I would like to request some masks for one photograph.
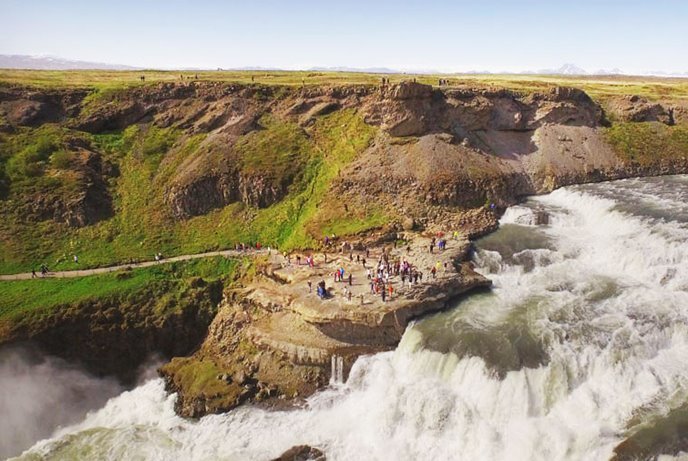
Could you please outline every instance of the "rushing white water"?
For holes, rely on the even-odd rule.
[[[83,422],[57,431],[51,439],[37,443],[21,459],[139,459],[222,460],[268,459],[299,443],[320,447],[332,460],[478,460],[607,460],[613,455],[614,447],[628,437],[628,430],[664,415],[688,401],[688,176],[675,176],[565,188],[506,211],[501,230],[480,242],[476,265],[495,282],[493,292],[471,296],[450,311],[426,319],[408,328],[397,351],[359,358],[347,380],[311,397],[306,408],[275,413],[247,407],[222,415],[207,416],[194,423],[177,417],[173,412],[174,396],[166,396],[159,378],[110,400],[104,408],[87,416]],[[536,227],[531,217],[535,209],[549,213],[549,225]]]

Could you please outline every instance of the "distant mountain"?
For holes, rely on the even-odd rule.
[[[551,75],[588,75],[587,71],[575,65],[576,64],[567,63],[556,69],[542,69],[534,73],[540,74]]]
[[[604,69],[600,69],[594,72],[592,75],[624,75],[624,73],[621,69],[617,68],[613,68],[615,69],[608,69],[610,70]]]
[[[405,72],[395,69],[381,67],[367,68],[338,67],[312,67],[306,70],[312,71],[329,72],[348,72],[359,73],[394,74],[405,73]]]
[[[9,69],[29,69],[52,70],[85,70],[89,69],[108,70],[136,70],[136,67],[116,64],[110,64],[73,60],[69,60],[56,57],[46,56],[14,55],[0,55],[0,68]]]
[[[409,69],[405,70],[383,67],[360,68],[343,66],[329,67],[319,66],[302,70],[317,72],[348,72],[382,74],[432,74],[436,75],[445,74],[488,74],[559,75],[577,76],[592,75],[632,75],[618,68],[608,69],[601,69],[591,73],[573,63],[567,63],[558,68],[515,72],[511,71],[493,72],[485,70],[470,70],[459,72],[441,72],[430,69]],[[0,69],[30,69],[53,70],[141,70],[141,67],[74,60],[51,56],[7,55],[0,55]],[[276,67],[250,66],[242,67],[214,68],[218,70],[251,71],[262,72],[286,70]],[[688,73],[682,72],[647,71],[635,75],[688,78]],[[208,68],[185,67],[167,70],[195,71],[212,70]]]

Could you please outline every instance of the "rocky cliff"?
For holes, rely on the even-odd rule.
[[[163,162],[172,168],[161,188],[167,213],[183,219],[239,202],[254,208],[265,208],[282,200],[301,178],[308,159],[295,137],[312,138],[310,127],[317,118],[340,110],[354,110],[380,131],[371,146],[341,173],[332,186],[336,194],[366,196],[392,205],[401,214],[425,218],[423,204],[472,207],[490,200],[506,205],[525,195],[544,192],[565,184],[686,170],[685,158],[660,159],[651,164],[639,164],[621,157],[604,136],[604,128],[615,122],[654,122],[669,125],[685,122],[685,108],[630,95],[605,101],[608,114],[581,89],[556,87],[528,94],[497,88],[438,88],[411,82],[394,85],[290,88],[247,86],[219,83],[168,83],[89,95],[85,90],[31,90],[23,88],[3,88],[0,94],[0,113],[6,132],[54,121],[78,132],[98,134],[125,129],[135,124],[178,129],[184,136],[205,135],[204,140],[192,155],[183,156],[172,151]],[[46,205],[36,204],[38,220],[55,215],[74,225],[86,225],[107,216],[109,195],[99,184],[107,179],[107,173],[77,165],[73,169],[82,173],[81,199]],[[274,120],[297,124],[299,132],[288,143],[280,145],[281,139],[259,137]],[[293,151],[290,161],[284,162],[273,155],[254,163],[259,154],[250,144],[262,142]],[[101,161],[91,148],[89,165]],[[104,212],[93,209],[92,201],[102,201]]]
[[[345,377],[358,356],[392,349],[398,344],[409,321],[446,308],[461,295],[476,289],[489,287],[491,282],[473,271],[468,260],[469,244],[468,240],[451,240],[446,250],[428,253],[430,239],[408,232],[409,243],[403,247],[390,244],[363,248],[363,244],[351,245],[360,249],[327,257],[323,254],[314,254],[315,266],[292,263],[281,255],[274,255],[260,264],[257,277],[238,290],[228,292],[202,346],[193,356],[176,358],[161,369],[169,390],[178,393],[177,412],[191,418],[226,410],[248,401],[274,406],[306,397],[333,380]],[[418,271],[424,271],[424,279],[401,285],[395,277],[394,292],[385,299],[371,292],[366,270],[374,269],[378,257],[391,261],[411,260]],[[341,267],[353,278],[331,284],[331,273]],[[321,280],[328,288],[328,295],[324,300],[316,296],[315,288]],[[371,262],[366,266],[360,261],[367,256]]]
[[[358,355],[394,348],[409,320],[443,308],[463,292],[490,284],[466,264],[466,241],[429,261],[422,251],[430,231],[460,230],[463,237],[475,237],[496,227],[491,205],[498,210],[532,194],[543,193],[567,184],[644,175],[688,172],[688,134],[685,104],[654,101],[631,95],[596,101],[576,88],[549,87],[525,93],[491,87],[433,87],[412,82],[378,86],[327,86],[285,87],[203,82],[153,84],[115,90],[46,89],[0,86],[0,250],[12,269],[47,260],[63,265],[68,251],[78,247],[83,260],[101,264],[165,250],[179,253],[254,241],[311,254],[320,249],[323,234],[364,242],[377,234],[376,249],[403,259],[402,250],[388,247],[406,232],[413,243],[410,252],[427,276],[439,260],[442,276],[398,292],[392,303],[367,298],[365,273],[344,252],[327,262],[321,251],[316,271],[293,266],[273,255],[249,285],[226,292],[217,316],[205,331],[215,311],[203,300],[187,313],[177,313],[157,324],[153,304],[140,298],[128,313],[110,301],[94,300],[65,317],[57,313],[40,330],[18,332],[16,338],[32,338],[64,356],[79,356],[86,350],[95,371],[123,373],[152,349],[179,356],[161,369],[170,389],[179,392],[178,411],[188,417],[226,410],[246,401],[275,403],[312,393],[330,380],[332,357],[340,358],[344,373]],[[344,302],[340,283],[327,303],[316,300],[305,284],[328,280],[335,263],[356,272],[356,296]],[[204,337],[203,345],[190,357],[183,356]],[[201,295],[216,302],[217,292]]]

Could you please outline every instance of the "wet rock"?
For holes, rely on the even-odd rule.
[[[272,461],[325,461],[326,459],[325,454],[321,450],[305,445],[300,445],[291,448],[278,457],[273,459]]]
[[[542,210],[537,210],[534,214],[534,224],[537,225],[548,225],[549,223],[549,215],[546,211]]]

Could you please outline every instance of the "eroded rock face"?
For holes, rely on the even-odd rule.
[[[72,168],[68,173],[74,176],[75,190],[69,193],[50,190],[39,190],[32,194],[20,198],[21,202],[20,207],[24,210],[22,214],[33,221],[53,220],[64,223],[72,227],[81,227],[89,225],[111,216],[113,212],[112,201],[107,185],[106,178],[114,174],[112,166],[103,161],[100,154],[84,149],[80,149],[74,152],[75,157]]]
[[[99,375],[115,375],[125,381],[135,380],[139,367],[154,354],[165,357],[189,354],[204,337],[222,294],[222,285],[217,281],[186,290],[180,305],[160,307],[154,294],[145,292],[134,296],[125,295],[108,299],[89,300],[55,309],[39,321],[27,321],[13,325],[11,331],[3,331],[0,343],[5,344],[28,341],[37,344],[46,352],[81,364],[92,373]]]
[[[4,116],[10,126],[38,126],[44,123],[58,123],[70,117],[75,117],[80,112],[80,104],[88,92],[84,90],[46,90],[36,91],[19,88],[0,88],[0,115]]]
[[[650,102],[645,98],[635,95],[616,99],[610,102],[610,109],[619,120],[626,122],[660,122],[669,125],[675,124],[673,108],[665,108],[662,104]]]
[[[194,178],[191,182],[181,185],[172,185],[165,194],[165,200],[173,215],[179,218],[186,218],[204,214],[214,209],[223,207],[231,203],[240,202],[256,208],[265,208],[281,200],[287,193],[288,185],[274,185],[270,179],[257,175],[245,175],[237,171],[227,171],[212,173]]]
[[[435,133],[447,133],[460,139],[475,138],[476,132],[507,132],[532,131],[545,124],[556,124],[586,126],[597,126],[604,122],[604,114],[601,108],[590,99],[585,92],[572,88],[557,87],[546,93],[537,93],[526,97],[510,91],[500,90],[434,89],[430,86],[412,82],[407,82],[382,88],[377,100],[365,108],[367,120],[371,123],[380,125],[382,129],[395,137],[420,136]]]

